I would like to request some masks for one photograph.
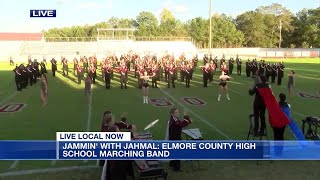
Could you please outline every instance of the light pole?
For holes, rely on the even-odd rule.
[[[212,0],[210,0],[209,13],[209,55],[211,53],[211,49],[212,39],[212,19],[211,21],[212,13]]]
[[[279,48],[281,48],[282,36],[282,22],[280,19],[280,23],[279,30],[280,28],[279,42]]]

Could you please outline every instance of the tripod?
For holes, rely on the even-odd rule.
[[[255,140],[255,138],[259,138],[259,140],[262,140],[264,136],[265,138],[266,136],[266,140],[270,139],[268,137],[267,129],[266,128],[263,134],[259,134],[258,136],[254,134],[254,114],[250,114],[249,116],[249,120],[250,124],[248,133],[247,138],[248,141],[250,138],[250,136],[252,136],[252,140]]]

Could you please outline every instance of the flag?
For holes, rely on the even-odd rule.
[[[284,127],[289,124],[290,121],[286,115],[282,112],[280,107],[270,88],[258,88],[259,93],[262,97],[264,101],[268,111],[269,117],[269,122],[271,126],[271,127],[280,128]]]
[[[281,109],[285,114],[288,118],[290,120],[289,127],[291,130],[291,131],[297,140],[302,141],[306,141],[305,137],[302,131],[294,120],[291,116],[290,109],[290,107],[282,107]]]

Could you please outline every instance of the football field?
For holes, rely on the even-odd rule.
[[[128,89],[120,89],[119,74],[115,74],[112,84],[111,90],[106,90],[99,70],[96,82],[93,86],[92,103],[88,104],[84,94],[84,81],[81,85],[77,85],[77,78],[73,73],[73,69],[69,68],[69,76],[62,76],[60,65],[56,77],[52,77],[50,63],[48,63],[48,106],[42,107],[40,97],[40,83],[28,87],[20,92],[16,91],[14,79],[13,67],[7,63],[0,63],[0,110],[7,106],[9,112],[0,112],[0,140],[55,140],[56,131],[99,131],[103,112],[110,109],[119,121],[121,113],[127,113],[128,123],[137,125],[137,132],[143,132],[144,127],[154,120],[159,119],[158,125],[151,129],[154,139],[164,140],[170,108],[175,107],[180,108],[180,116],[186,110],[193,121],[189,128],[199,128],[206,140],[243,140],[247,138],[249,123],[248,117],[251,113],[254,96],[249,96],[248,90],[252,85],[253,79],[245,77],[245,68],[243,64],[241,77],[236,74],[236,68],[231,76],[232,80],[228,82],[231,101],[228,101],[223,94],[220,102],[217,101],[218,91],[218,74],[214,75],[214,80],[207,89],[203,87],[202,74],[198,67],[193,77],[190,88],[186,88],[184,83],[180,81],[180,77],[176,83],[176,88],[167,88],[165,82],[160,82],[157,89],[152,89],[150,82],[149,97],[149,104],[143,104],[142,91],[137,88],[137,80],[130,74]],[[263,162],[257,166],[255,161],[201,161],[199,169],[193,170],[189,162],[182,162],[183,173],[172,172],[164,162],[168,175],[168,179],[182,179],[187,180],[197,178],[202,180],[221,179],[255,179],[259,180],[276,179],[300,179],[311,180],[320,178],[320,161],[285,161]],[[320,58],[315,59],[285,59],[284,64],[286,68],[282,85],[271,84],[275,96],[282,92],[288,94],[287,85],[288,71],[292,69],[296,71],[296,92],[294,97],[288,97],[287,101],[291,105],[294,119],[301,125],[301,120],[308,116],[320,116]],[[59,179],[98,179],[100,175],[100,169],[96,167],[96,161],[0,161],[0,179],[44,179],[48,180]],[[285,139],[294,139],[289,129],[285,130]],[[267,122],[269,139],[273,139],[273,134]],[[73,68],[73,63],[68,65]]]

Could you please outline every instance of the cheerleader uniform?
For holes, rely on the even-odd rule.
[[[225,87],[227,84],[227,79],[220,79],[219,87],[220,86]]]
[[[146,88],[149,86],[148,81],[149,80],[143,80],[142,86]]]

